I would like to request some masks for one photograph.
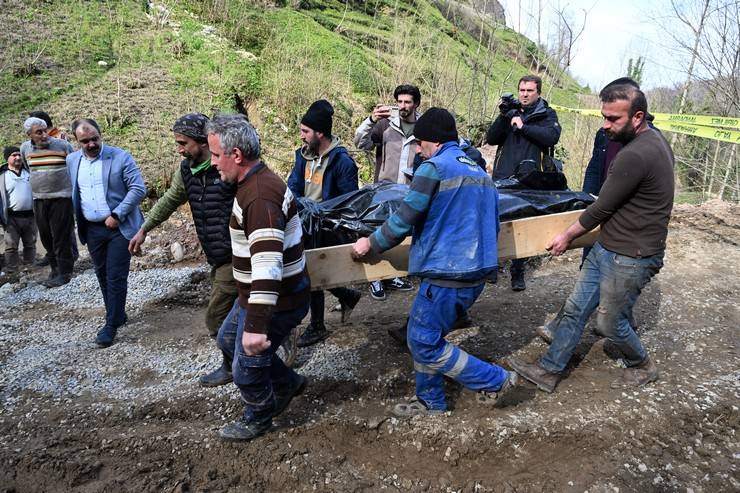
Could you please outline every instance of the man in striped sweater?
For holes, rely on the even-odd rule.
[[[282,341],[302,320],[309,310],[310,285],[303,248],[302,229],[293,195],[282,180],[261,161],[259,139],[255,130],[243,115],[217,115],[207,124],[208,140],[212,163],[218,170],[223,181],[238,184],[230,224],[234,275],[238,290],[238,298],[219,331],[217,342],[227,359],[233,361],[232,370],[234,382],[239,389],[246,409],[240,419],[222,428],[219,435],[226,440],[245,441],[262,435],[272,427],[272,419],[286,409],[293,397],[301,393],[306,384],[306,379],[287,366],[275,353]]]
[[[42,119],[30,116],[24,123],[24,129],[31,139],[21,145],[21,155],[25,164],[30,170],[34,212],[41,241],[48,254],[51,270],[49,277],[44,284],[48,287],[57,287],[70,282],[74,262],[72,242],[74,238],[74,215],[71,197],[72,189],[67,169],[66,156],[74,151],[72,146],[64,140],[49,137],[46,122]]]

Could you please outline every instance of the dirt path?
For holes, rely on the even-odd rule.
[[[326,316],[334,331],[326,343],[300,353],[298,364],[312,383],[280,419],[274,432],[252,443],[235,445],[220,442],[216,431],[242,409],[235,388],[200,389],[195,378],[219,362],[212,341],[202,329],[204,274],[196,272],[185,287],[130,309],[131,323],[122,331],[119,343],[106,350],[95,350],[91,343],[101,310],[93,308],[61,310],[49,303],[0,308],[0,396],[2,407],[0,422],[0,485],[7,491],[396,491],[682,491],[740,491],[740,441],[737,434],[740,421],[740,280],[740,208],[714,203],[700,207],[679,206],[672,223],[665,268],[647,288],[635,310],[643,341],[658,363],[662,377],[656,384],[633,392],[613,391],[608,384],[619,373],[618,363],[589,329],[572,361],[568,378],[550,396],[524,384],[501,408],[491,409],[476,403],[474,396],[448,383],[452,412],[440,417],[397,421],[387,411],[396,400],[413,395],[411,360],[385,333],[387,328],[402,323],[413,294],[392,293],[385,303],[363,298],[349,326],[339,327],[336,313]],[[535,357],[546,347],[534,337],[534,328],[556,310],[575,282],[579,255],[575,253],[543,264],[530,276],[526,292],[511,293],[505,273],[498,286],[489,286],[471,312],[477,326],[454,333],[453,339],[474,355],[499,362],[512,353]]]

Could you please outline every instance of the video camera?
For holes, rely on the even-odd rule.
[[[510,119],[515,116],[521,111],[522,107],[521,102],[511,93],[504,93],[501,97],[501,102],[499,105],[499,107],[501,114]]]

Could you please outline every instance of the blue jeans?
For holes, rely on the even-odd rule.
[[[246,355],[241,342],[248,308],[242,307],[237,299],[221,326],[217,338],[217,343],[227,361],[233,361],[232,368],[234,383],[238,388],[245,406],[244,417],[245,421],[261,424],[271,424],[273,414],[275,410],[275,392],[292,388],[296,385],[299,377],[296,372],[286,366],[275,353],[285,337],[299,324],[307,313],[309,308],[309,302],[298,308],[290,311],[274,312],[268,326],[267,336],[272,345],[260,354],[252,356]]]
[[[446,410],[447,406],[443,390],[443,375],[448,376],[469,389],[493,391],[499,390],[507,378],[507,372],[498,366],[479,360],[444,339],[457,319],[466,313],[483,290],[484,284],[475,287],[463,288],[449,288],[437,286],[423,280],[411,310],[408,324],[407,343],[413,357],[416,380],[416,395],[429,409]]]
[[[642,289],[663,266],[663,252],[649,257],[635,258],[618,254],[605,249],[597,241],[584,261],[579,279],[564,306],[557,327],[553,327],[554,339],[548,351],[541,359],[542,366],[550,372],[560,372],[564,370],[580,339],[588,318],[597,307],[597,325],[599,333],[615,344],[621,351],[628,366],[638,365],[647,357],[647,353],[630,324],[632,309],[640,294]]]
[[[106,310],[106,326],[115,329],[124,324],[127,292],[127,283],[131,256],[128,250],[129,241],[121,234],[119,229],[110,229],[102,223],[87,222],[87,246],[94,265],[95,271],[103,297]]]

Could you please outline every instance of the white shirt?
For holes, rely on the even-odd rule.
[[[19,175],[9,168],[5,174],[5,187],[8,198],[8,209],[16,212],[33,210],[33,201],[32,190],[30,182],[30,172],[22,167]]]
[[[80,202],[83,215],[88,221],[95,222],[99,222],[103,221],[111,215],[111,211],[107,203],[103,184],[102,161],[100,157],[104,151],[101,145],[101,150],[97,157],[93,159],[88,158],[83,152],[80,163],[77,180],[80,197]]]

